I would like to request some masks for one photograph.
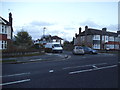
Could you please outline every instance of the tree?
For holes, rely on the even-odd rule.
[[[24,49],[31,46],[33,42],[32,43],[32,38],[28,33],[27,31],[21,30],[22,31],[18,32],[16,36],[13,37],[15,38],[14,43],[16,45],[20,47],[18,48],[24,48]]]

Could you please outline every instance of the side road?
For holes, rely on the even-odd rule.
[[[26,56],[20,57],[8,58],[4,58],[0,60],[1,61],[3,62],[1,63],[11,64],[24,63],[34,62],[41,61],[47,61],[60,60],[64,60],[70,57],[69,55],[57,53],[45,53],[44,55],[32,56]]]

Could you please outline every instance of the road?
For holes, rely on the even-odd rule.
[[[29,63],[11,64],[3,64],[2,67],[3,72],[1,77],[3,82],[0,85],[3,88],[117,88],[118,86],[118,58],[117,54],[114,54],[100,53],[96,55],[91,55],[87,54],[82,56],[83,55],[74,55],[70,52],[66,52],[66,51],[61,54],[65,54],[69,55],[69,58],[60,60],[49,61],[37,62]]]

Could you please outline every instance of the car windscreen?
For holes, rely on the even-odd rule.
[[[84,49],[81,47],[76,47],[76,49]]]
[[[61,47],[61,45],[59,44],[55,44],[52,46],[57,47]]]

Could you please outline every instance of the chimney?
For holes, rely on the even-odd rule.
[[[87,41],[88,43],[87,38],[88,30],[88,26],[85,26],[85,46],[87,46]]]
[[[120,35],[120,31],[116,31],[118,32],[116,33]]]
[[[12,28],[12,13],[10,11],[9,16],[9,22]]]
[[[107,28],[102,28],[102,35],[105,35],[107,30]]]
[[[106,32],[107,28],[101,28],[103,29],[101,30]]]
[[[77,33],[75,33],[75,37],[77,38]]]
[[[88,26],[85,26],[85,30],[89,29],[88,28]]]
[[[85,26],[85,33],[87,36],[88,30],[88,26]]]
[[[120,31],[117,31],[118,36],[120,39]]]
[[[81,26],[79,29],[79,34],[81,34]]]

